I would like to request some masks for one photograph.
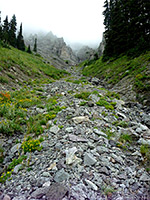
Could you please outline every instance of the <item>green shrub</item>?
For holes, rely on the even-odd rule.
[[[40,151],[42,150],[42,146],[40,146],[40,140],[38,139],[31,139],[24,141],[22,144],[22,148],[24,152],[24,153],[29,152],[33,152],[37,150]]]
[[[88,100],[91,93],[89,92],[82,92],[74,95],[76,99],[77,98],[87,100]]]
[[[8,84],[9,81],[7,77],[1,76],[0,77],[0,83],[4,83]]]

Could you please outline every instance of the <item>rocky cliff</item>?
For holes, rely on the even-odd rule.
[[[102,56],[103,52],[104,52],[105,44],[105,38],[103,33],[102,41],[99,46],[98,49],[98,55],[99,57]]]
[[[94,50],[94,49],[87,46],[83,46],[83,47],[79,49],[76,53],[77,56],[79,60],[79,62],[81,62],[85,60],[90,60],[94,59],[95,53],[96,55],[96,50]]]
[[[37,52],[47,59],[48,62],[56,67],[60,68],[64,68],[68,66],[76,65],[78,62],[78,60],[76,56],[70,47],[66,45],[63,38],[59,38],[56,36],[51,32],[45,34],[29,35],[31,36],[25,37],[26,46],[30,44],[32,50],[33,49],[35,38],[37,38]]]

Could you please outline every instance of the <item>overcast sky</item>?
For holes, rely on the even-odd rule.
[[[103,21],[103,14],[102,16],[104,0],[21,0],[0,0],[0,9],[2,17],[2,22],[7,14],[9,18],[9,21],[14,13],[16,15],[18,26],[22,22],[24,31],[31,30],[36,32],[40,30],[41,31],[52,31],[56,36],[60,37],[64,37],[66,42],[90,44],[95,44],[99,45],[102,38],[102,34],[104,30]]]

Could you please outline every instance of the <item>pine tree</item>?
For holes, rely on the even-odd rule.
[[[25,47],[24,40],[22,33],[22,23],[21,23],[19,32],[17,38],[17,48],[20,50],[25,51]]]
[[[35,41],[33,51],[36,52],[37,52],[37,38],[35,38]]]
[[[32,53],[31,50],[30,45],[28,45],[27,52],[28,53]]]
[[[17,16],[13,15],[11,21],[10,22],[9,37],[9,44],[15,47],[16,47],[17,44],[16,33],[17,28],[15,27],[17,26],[16,17]]]
[[[8,16],[6,16],[5,20],[2,22],[4,22],[3,27],[3,38],[5,43],[8,43],[9,31],[9,27]]]
[[[1,10],[0,13],[0,40],[1,42],[3,38],[1,37],[3,36],[2,31],[1,16]]]
[[[104,20],[105,30],[104,34],[106,43],[104,52],[103,56],[103,60],[106,60],[110,58],[108,57],[115,57],[123,53],[128,53],[128,55],[136,55],[143,52],[143,51],[150,50],[150,17],[149,19],[150,13],[150,1],[144,0],[132,0],[128,1],[124,0],[105,0],[105,5],[104,3],[105,10],[103,13],[105,18]]]

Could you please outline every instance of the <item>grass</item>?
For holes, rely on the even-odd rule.
[[[83,75],[88,76],[95,76],[103,80],[109,84],[115,85],[117,83],[121,80],[126,77],[126,80],[133,84],[133,90],[134,90],[138,93],[146,93],[150,91],[150,52],[148,52],[138,57],[133,59],[126,56],[122,56],[117,59],[114,60],[113,58],[110,60],[106,62],[102,62],[102,58],[101,57],[97,60],[89,61],[85,61],[78,66],[80,67],[84,67],[83,71]]]
[[[7,77],[1,76],[0,77],[0,83],[4,83],[8,84],[9,81]]]
[[[89,100],[89,95],[90,97],[91,92],[83,91],[83,92],[75,94],[75,96],[74,94],[75,98],[77,98],[85,100]]]
[[[103,106],[107,109],[110,110],[114,110],[114,106],[116,105],[115,102],[113,102],[109,103],[104,97],[101,97],[99,101],[95,103],[99,106]]]
[[[39,82],[41,82],[40,79],[44,80],[45,78],[50,79],[58,79],[62,77],[66,74],[68,74],[66,71],[57,69],[54,67],[50,65],[43,62],[43,58],[41,56],[37,56],[33,54],[29,54],[12,47],[8,49],[9,48],[6,48],[0,47],[0,68],[1,70],[0,83],[4,83],[9,84],[9,81],[15,81],[15,76],[17,79],[18,74],[14,76],[14,74],[12,71],[10,74],[10,69],[12,69],[18,73],[23,73],[22,80],[30,79],[38,79]]]

